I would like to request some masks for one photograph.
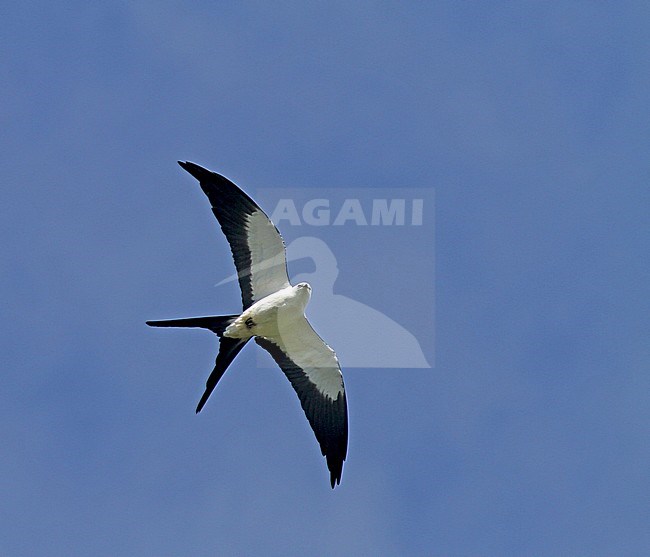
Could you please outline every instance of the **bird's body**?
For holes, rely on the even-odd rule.
[[[306,282],[295,286],[289,286],[267,296],[256,302],[242,313],[238,318],[225,329],[223,336],[228,338],[249,339],[254,336],[276,338],[283,334],[282,329],[291,326],[300,318],[304,317],[305,309],[310,298],[311,288]]]
[[[213,371],[207,381],[205,391],[196,409],[198,414],[228,367],[251,338],[271,354],[291,383],[320,445],[322,454],[326,457],[332,488],[340,481],[343,463],[347,454],[347,406],[342,375],[336,354],[314,331],[304,313],[311,295],[311,287],[305,282],[292,287],[288,278],[284,243],[278,231],[258,205],[232,182],[193,163],[178,163],[199,181],[202,189],[212,204],[212,209],[230,245],[242,294],[242,313],[234,315],[190,318],[146,322],[153,327],[199,327],[213,331],[220,339],[219,351]]]

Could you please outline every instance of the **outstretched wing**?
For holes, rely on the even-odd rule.
[[[256,342],[270,353],[288,378],[299,397],[302,407],[320,445],[322,454],[326,457],[332,487],[340,482],[343,464],[346,457],[348,436],[347,407],[343,379],[336,354],[316,333],[305,317],[290,325],[281,329],[281,335],[275,338],[255,337]]]
[[[242,301],[244,310],[257,301],[289,285],[286,263],[285,246],[280,233],[267,216],[253,200],[230,180],[193,163],[179,161],[179,165],[199,180],[201,188],[210,201],[214,213],[230,245],[242,294]]]

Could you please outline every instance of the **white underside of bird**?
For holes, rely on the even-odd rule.
[[[295,286],[289,286],[258,301],[245,311],[231,324],[224,330],[224,337],[246,339],[256,335],[272,339],[280,338],[282,334],[282,324],[289,327],[297,320],[304,316],[306,307],[309,301],[311,293],[311,288],[306,282]]]
[[[304,282],[294,286],[289,286],[258,301],[245,311],[225,329],[223,336],[245,340],[255,336],[271,340],[285,352],[294,354],[298,351],[292,348],[300,348],[304,355],[295,362],[306,370],[312,369],[316,370],[331,367],[331,361],[323,357],[322,340],[310,334],[311,328],[305,316],[305,310],[311,296],[311,286]],[[335,399],[343,388],[342,382],[335,374],[330,380],[319,380],[319,390],[330,399]],[[337,359],[334,351],[327,345],[330,358]]]

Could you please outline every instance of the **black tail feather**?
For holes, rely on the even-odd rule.
[[[191,327],[204,328],[210,330],[219,336],[222,335],[226,327],[238,317],[237,315],[229,315],[225,316],[215,316],[187,318],[169,320],[149,321],[146,322],[147,325],[155,327]]]
[[[206,383],[206,388],[204,393],[200,400],[196,409],[196,413],[199,413],[207,401],[212,392],[230,364],[245,345],[251,339],[243,339],[224,337],[220,337],[220,343],[219,352],[215,362],[215,366]]]
[[[213,316],[154,321],[147,321],[146,324],[155,327],[191,327],[204,328],[213,332],[219,336],[219,351],[216,359],[215,366],[206,383],[206,389],[196,409],[197,414],[202,409],[212,392],[230,364],[245,345],[250,339],[231,338],[222,336],[226,327],[237,319],[238,315],[227,315],[225,316]]]

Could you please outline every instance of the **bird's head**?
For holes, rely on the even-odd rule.
[[[303,299],[305,304],[310,300],[312,288],[307,282],[302,282],[297,284],[294,288],[295,291],[298,296]]]
[[[311,293],[312,288],[311,287],[307,282],[302,282],[296,285],[297,290],[298,289],[306,291],[310,293]]]

